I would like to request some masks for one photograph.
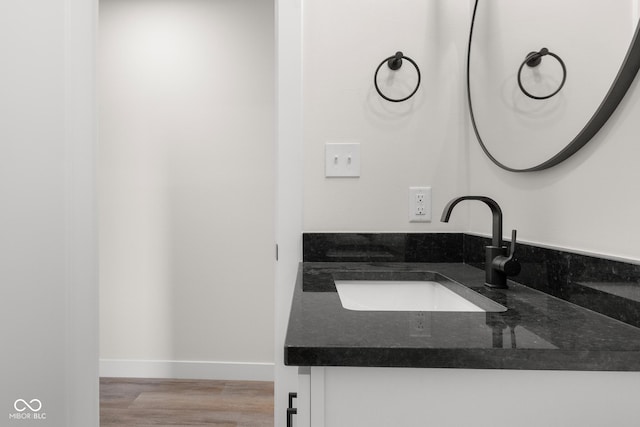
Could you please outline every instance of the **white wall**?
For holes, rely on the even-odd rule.
[[[276,0],[276,19],[277,113],[277,208],[276,227],[279,256],[276,268],[275,296],[274,303],[275,307],[274,388],[274,426],[284,426],[289,393],[297,390],[297,368],[284,365],[284,345],[289,318],[292,296],[302,252],[301,248],[303,183],[302,100],[302,0]]]
[[[468,25],[469,2],[438,2],[411,0],[372,3],[367,0],[305,1],[304,18],[304,191],[304,230],[309,231],[433,231],[449,229],[461,223],[455,218],[449,226],[439,223],[440,210],[451,197],[467,192],[469,167],[466,143],[468,134],[462,70],[465,63],[465,42]],[[422,83],[416,95],[406,102],[394,103],[383,100],[375,90],[372,79],[378,63],[400,50],[416,61],[422,72]],[[361,142],[361,178],[324,178],[324,143],[353,140]],[[434,216],[431,224],[408,223],[408,190],[409,186],[432,186]],[[410,87],[415,73],[408,62],[399,71],[394,85],[387,88],[393,98],[408,94],[395,89]],[[384,66],[379,77],[381,87],[385,82],[388,69]]]
[[[466,103],[465,74],[466,52],[472,2],[426,2],[410,0],[373,5],[364,0],[306,2],[304,16],[304,140],[305,147],[304,196],[304,231],[467,231],[488,235],[491,231],[490,211],[483,205],[471,202],[457,208],[449,224],[439,223],[439,217],[446,202],[457,195],[482,194],[495,198],[504,209],[504,237],[509,237],[512,228],[518,228],[519,240],[633,260],[640,260],[640,248],[630,236],[639,230],[636,220],[640,213],[640,203],[633,196],[640,172],[635,163],[640,153],[640,146],[635,143],[640,125],[635,118],[640,110],[640,90],[635,82],[617,111],[595,138],[567,162],[544,172],[518,174],[504,171],[491,163],[481,150],[471,129]],[[372,81],[373,72],[381,60],[401,49],[419,64],[423,73],[423,83],[414,99],[398,104],[387,103],[376,94]],[[359,179],[324,178],[324,142],[342,140],[361,141],[362,173]],[[433,221],[428,224],[409,223],[407,217],[407,186],[428,185],[433,187]],[[629,9],[634,5],[637,20],[637,1],[628,1]],[[574,70],[570,78],[581,79]]]
[[[100,121],[99,177],[100,209],[101,356],[105,375],[183,376],[216,377],[243,377],[238,371],[224,373],[211,364],[266,366],[261,372],[272,376],[274,347],[273,306],[274,284],[274,41],[273,2],[260,0],[153,0],[101,0],[99,41]],[[185,362],[203,362],[201,368]]]
[[[2,57],[0,76],[0,216],[0,297],[4,305],[0,313],[0,340],[2,347],[0,374],[0,416],[3,425],[98,426],[97,317],[97,283],[94,194],[95,103],[93,57],[96,26],[96,2],[81,0],[35,0],[27,2],[3,2],[0,8],[0,50]],[[20,400],[30,403],[33,410],[26,408]]]

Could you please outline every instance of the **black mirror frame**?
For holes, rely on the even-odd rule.
[[[508,167],[495,158],[486,147],[478,131],[472,105],[470,85],[470,67],[471,45],[477,5],[477,0],[473,12],[469,38],[467,56],[467,99],[474,132],[484,152],[496,165],[505,170],[513,172],[527,172],[540,171],[553,167],[567,159],[585,145],[603,126],[613,113],[627,92],[640,68],[640,20],[637,25],[634,36],[623,62],[612,84],[600,105],[584,127],[573,140],[554,156],[536,166],[521,169]]]

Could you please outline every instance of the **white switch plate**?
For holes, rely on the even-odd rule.
[[[360,177],[360,143],[325,143],[325,177]]]
[[[432,217],[431,200],[431,187],[409,187],[409,222],[430,222]]]

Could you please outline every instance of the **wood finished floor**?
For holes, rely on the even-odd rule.
[[[269,427],[273,427],[273,382],[189,380],[100,378],[100,427],[161,426]]]

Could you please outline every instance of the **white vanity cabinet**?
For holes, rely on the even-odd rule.
[[[416,312],[390,311],[361,311],[344,309],[335,288],[335,280],[423,280],[434,271],[472,289],[484,291],[484,272],[467,265],[453,264],[433,264],[396,266],[353,264],[347,266],[306,263],[296,284],[285,345],[285,364],[299,367],[297,398],[293,427],[603,427],[640,427],[640,413],[637,408],[640,394],[640,329],[516,283],[492,296],[508,310],[504,313],[444,312],[433,311],[427,316]]]
[[[357,426],[378,427],[424,425],[419,420],[426,420],[429,409],[424,403],[429,386],[420,375],[414,375],[426,371],[417,369],[318,367],[301,368],[299,376],[297,423],[295,427],[319,427]]]
[[[640,372],[613,372],[447,369],[349,367],[301,367],[298,375],[299,381],[295,427],[405,427],[422,426],[445,427],[500,427],[504,426],[533,427],[599,427],[609,425],[621,427],[638,425],[637,398],[640,394]]]

